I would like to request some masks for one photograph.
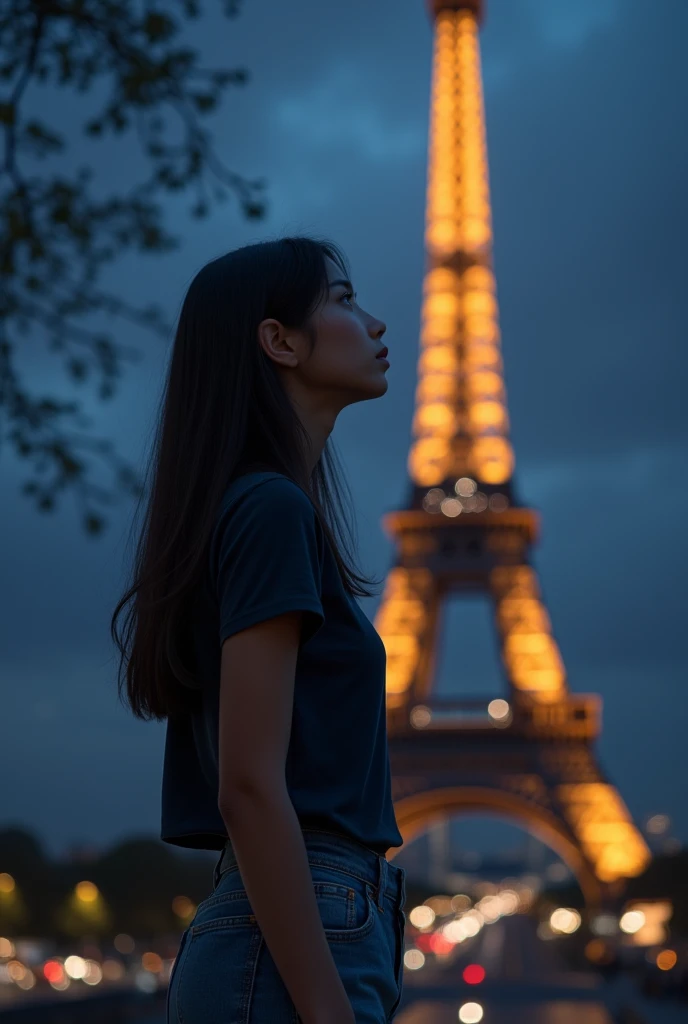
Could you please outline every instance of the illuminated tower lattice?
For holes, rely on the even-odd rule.
[[[406,508],[386,514],[383,525],[397,547],[375,623],[387,650],[387,710],[396,815],[405,843],[436,819],[465,810],[493,810],[516,819],[555,848],[573,868],[591,904],[612,899],[623,891],[624,880],[642,872],[651,854],[615,788],[602,775],[592,747],[600,726],[600,698],[569,693],[565,669],[528,553],[537,538],[538,516],[516,501],[492,252],[492,230],[478,25],[483,15],[483,0],[427,0],[435,28],[433,60],[425,239],[426,253],[413,436],[408,460],[409,496]],[[432,695],[442,603],[447,596],[464,590],[491,596],[507,684],[506,700],[486,701],[443,699]]]

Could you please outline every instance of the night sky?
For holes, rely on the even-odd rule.
[[[688,841],[688,805],[685,799],[688,659],[683,622],[688,564],[685,525],[688,504],[685,324],[688,312],[685,246],[688,233],[688,78],[685,61],[688,3],[677,0],[489,0],[482,45],[498,295],[518,497],[542,514],[542,537],[533,558],[573,691],[601,693],[604,706],[599,758],[638,822],[656,811],[671,815],[674,835]],[[244,89],[231,90],[208,125],[222,163],[251,178],[266,177],[269,214],[263,222],[246,222],[234,200],[215,207],[205,222],[190,217],[193,193],[165,199],[168,229],[182,238],[178,251],[165,256],[125,256],[99,283],[135,304],[157,303],[174,323],[187,287],[202,265],[231,248],[283,233],[322,233],[340,243],[350,259],[361,306],[386,321],[391,363],[385,397],[344,409],[334,432],[356,506],[360,566],[382,576],[393,558],[380,516],[405,501],[420,317],[432,33],[423,0],[350,0],[343,6],[304,0],[246,0],[242,16],[230,22],[219,15],[220,4],[205,0],[205,16],[176,41],[199,47],[202,67],[247,67],[252,79]],[[126,536],[134,505],[125,499],[110,512],[109,530],[99,539],[86,538],[73,496],[61,497],[55,514],[40,515],[19,488],[32,471],[5,448],[0,453],[3,614],[0,618],[0,770],[4,782],[0,824],[29,827],[57,854],[76,842],[107,844],[131,834],[157,834],[164,725],[136,721],[116,700],[116,653],[109,636],[109,619],[126,583]],[[92,317],[81,325],[108,329],[146,355],[140,364],[128,365],[116,399],[101,406],[86,388],[74,392],[57,356],[46,352],[39,333],[23,342],[21,362],[32,392],[81,397],[96,435],[113,438],[120,452],[143,469],[170,344],[121,320]],[[86,98],[67,89],[30,87],[23,116],[39,116],[74,143],[50,170],[93,164],[103,196],[137,184],[149,172],[134,132],[101,141],[79,139],[79,125],[99,110],[108,93],[105,80]],[[450,687],[452,660],[459,656],[466,692],[495,692],[499,673],[486,602],[456,602],[449,611],[442,686]],[[181,138],[180,125],[171,111],[167,139]],[[112,485],[107,469],[93,468],[99,483]],[[380,599],[361,602],[371,619]]]

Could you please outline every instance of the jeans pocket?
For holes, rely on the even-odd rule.
[[[314,891],[323,926],[328,941],[355,941],[368,935],[374,927],[376,910],[372,895],[372,886],[364,880],[338,869],[311,862],[311,869]]]
[[[207,931],[219,928],[249,928],[258,926],[246,890],[242,888],[238,888],[231,891],[217,894],[208,898],[199,905],[189,929],[194,937]]]

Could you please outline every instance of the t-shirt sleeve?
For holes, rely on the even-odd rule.
[[[232,635],[253,625],[289,611],[301,610],[303,614],[300,644],[306,643],[324,623],[324,614],[321,601],[323,533],[315,511],[307,495],[295,484],[286,478],[273,478],[259,483],[222,511],[211,541],[211,574],[219,607],[219,644]]]

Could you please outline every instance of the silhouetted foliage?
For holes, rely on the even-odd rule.
[[[217,858],[216,853],[178,852],[155,838],[141,837],[124,840],[86,863],[72,860],[56,860],[45,857],[34,836],[21,829],[0,830],[0,873],[6,872],[12,876],[16,884],[15,896],[24,909],[20,920],[11,916],[9,900],[3,918],[3,906],[0,902],[0,934],[35,936],[60,940],[91,936],[109,940],[121,931],[142,938],[180,933],[186,921],[173,910],[173,899],[183,895],[194,905],[207,897],[212,889],[212,870]],[[91,927],[86,918],[81,926],[71,904],[75,887],[81,881],[91,881],[99,888],[105,912],[102,925]]]
[[[196,192],[193,217],[207,217],[212,197],[222,202],[233,191],[246,218],[261,219],[266,209],[259,195],[266,182],[248,180],[224,167],[211,148],[210,136],[198,121],[216,108],[225,87],[245,85],[249,73],[243,68],[212,70],[197,68],[198,52],[176,41],[187,20],[197,19],[203,10],[197,0],[170,0],[163,11],[147,0],[141,5],[128,0],[9,0],[0,7],[0,79],[3,83],[0,122],[4,138],[0,186],[0,445],[9,442],[20,457],[31,460],[35,475],[21,488],[43,512],[53,508],[59,491],[73,489],[87,534],[99,534],[106,523],[92,502],[112,505],[118,493],[95,484],[82,454],[88,450],[111,467],[120,492],[139,497],[144,487],[135,469],[114,451],[112,442],[86,431],[66,430],[65,424],[87,427],[93,421],[81,413],[81,402],[28,394],[15,357],[22,337],[38,326],[45,334],[50,350],[62,353],[68,376],[80,386],[96,372],[100,400],[112,399],[124,359],[136,361],[140,353],[115,341],[111,333],[86,329],[75,323],[79,316],[100,311],[146,327],[167,341],[171,332],[157,306],[136,307],[96,286],[103,267],[131,249],[154,255],[178,248],[179,238],[166,232],[158,192],[178,192],[193,184]],[[83,134],[95,140],[110,132],[121,136],[132,126],[152,169],[150,176],[126,194],[97,198],[91,187],[92,169],[84,165],[71,177],[47,172],[49,156],[66,150],[64,137],[39,118],[21,117],[29,83],[87,92],[103,74],[112,80],[112,88],[103,109],[82,126]],[[163,107],[170,107],[183,123],[184,140],[170,144],[164,141]],[[223,14],[230,19],[238,13],[241,0],[222,0]],[[22,167],[21,157],[43,160],[43,174]]]

